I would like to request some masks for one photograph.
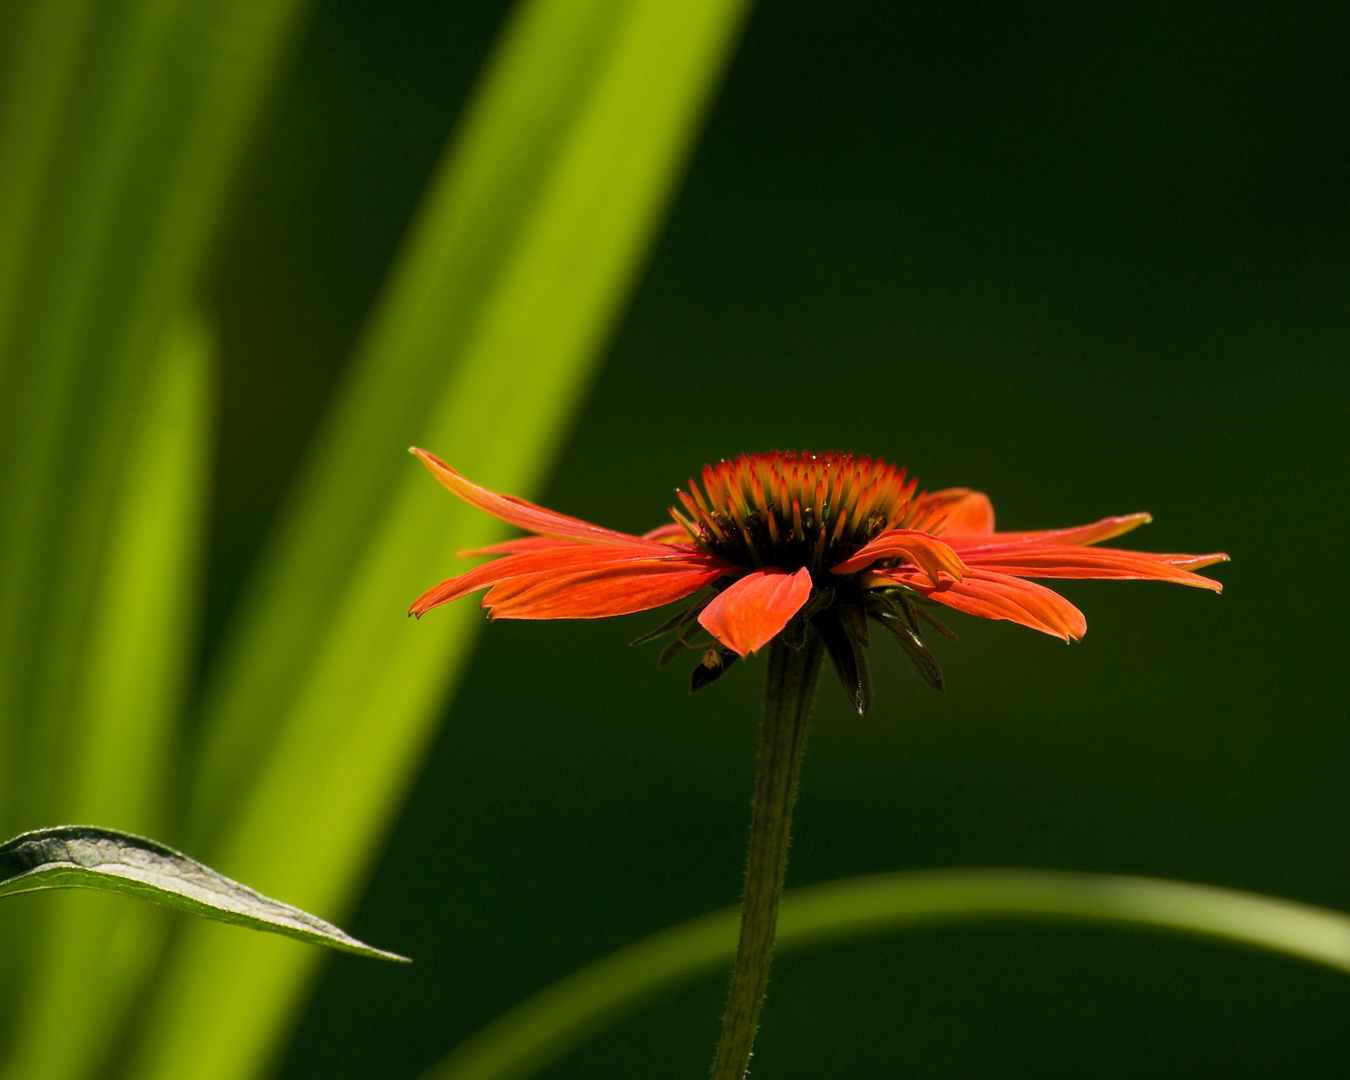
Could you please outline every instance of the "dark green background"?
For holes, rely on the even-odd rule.
[[[1074,648],[1017,627],[954,617],[960,643],[938,643],[950,690],[932,694],[884,641],[873,649],[879,704],[864,723],[826,685],[808,750],[789,885],[913,867],[1011,864],[1159,875],[1253,889],[1350,910],[1350,730],[1344,670],[1347,438],[1345,362],[1350,351],[1350,9],[1345,5],[764,4],[755,11],[664,232],[543,501],[566,512],[635,532],[661,522],[673,488],[709,459],[764,448],[852,449],[905,463],[926,486],[973,485],[991,493],[1005,528],[1054,527],[1147,508],[1157,522],[1130,538],[1150,550],[1231,552],[1224,597],[1154,584],[1064,583],[1092,629]],[[592,623],[498,624],[488,629],[352,930],[417,958],[411,969],[333,959],[284,1065],[284,1077],[408,1078],[526,995],[617,947],[738,898],[761,672],[752,662],[692,700],[682,670],[655,670],[655,649],[626,648],[655,616]],[[777,966],[756,1059],[755,1076],[1344,1076],[1350,1056],[1350,980],[1291,961],[1133,931],[1017,925],[937,929],[794,954]],[[238,204],[213,287],[227,350],[207,654],[501,18],[502,4],[324,0]],[[550,1071],[548,1077],[699,1077],[711,1058],[724,982],[719,975],[670,996]]]

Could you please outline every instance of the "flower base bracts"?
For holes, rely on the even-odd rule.
[[[866,715],[871,706],[872,692],[867,650],[870,643],[869,619],[891,632],[910,659],[921,678],[936,690],[944,690],[941,667],[921,638],[920,618],[924,618],[950,639],[956,636],[930,615],[921,611],[922,598],[899,588],[861,591],[817,588],[779,634],[784,644],[795,651],[804,648],[811,633],[817,634],[829,656],[845,696],[861,717]],[[740,657],[710,635],[702,636],[698,616],[714,598],[708,597],[635,640],[634,645],[651,642],[673,633],[675,638],[662,650],[657,665],[663,667],[687,650],[702,653],[691,674],[691,693],[714,683]]]

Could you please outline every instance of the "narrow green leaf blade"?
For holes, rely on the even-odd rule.
[[[1225,940],[1281,953],[1350,973],[1350,915],[1285,900],[1216,887],[1136,877],[1012,869],[917,871],[848,880],[788,892],[783,899],[777,936],[779,950],[899,929],[950,922],[1022,918],[1061,919],[1143,926]],[[604,958],[528,999],[447,1056],[422,1080],[516,1080],[533,1075],[633,1011],[665,987],[730,964],[735,954],[740,912],[729,908],[677,926]]]
[[[8,0],[0,6],[0,627],[0,836],[52,821],[75,820],[72,769],[82,705],[77,699],[99,630],[105,573],[147,388],[173,320],[196,298],[211,241],[256,117],[309,0]],[[0,1068],[8,1067],[19,1037],[11,1033],[20,1011],[34,1008],[34,957],[61,947],[49,941],[60,904],[31,909],[12,904],[0,917]],[[65,1073],[44,1071],[22,1075],[55,1080]]]
[[[0,506],[0,745],[0,829],[4,834],[62,817],[61,771],[77,682],[123,470],[135,435],[138,408],[172,320],[193,301],[212,237],[258,109],[308,0],[30,0],[13,11],[12,67],[0,98]]]
[[[206,692],[188,822],[192,848],[228,872],[325,914],[344,911],[373,860],[483,619],[470,603],[415,623],[404,614],[413,597],[455,568],[454,551],[497,539],[504,527],[447,496],[404,451],[410,443],[433,448],[481,483],[522,496],[537,491],[648,249],[744,12],[745,0],[532,0],[515,12],[361,341]],[[317,960],[314,954],[259,935],[238,943],[199,923],[185,929],[149,1009],[128,1074],[140,1078],[235,1080],[254,1074],[273,1053]],[[285,838],[298,830],[308,841],[299,852]]]
[[[269,898],[158,842],[118,831],[88,826],[63,826],[24,833],[0,846],[0,896],[50,889],[81,888],[128,894],[214,920],[270,932],[372,958],[408,962],[405,957],[371,947],[347,935],[344,931],[302,910]]]

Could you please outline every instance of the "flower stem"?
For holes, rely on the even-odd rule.
[[[818,635],[809,628],[803,648],[793,650],[776,637],[769,650],[739,943],[722,1031],[712,1071],[712,1080],[743,1080],[748,1067],[768,978],[785,870],[791,822],[810,711],[823,658],[823,645]]]

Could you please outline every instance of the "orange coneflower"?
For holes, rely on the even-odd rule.
[[[502,557],[436,586],[412,604],[413,615],[486,588],[482,604],[494,619],[596,618],[645,610],[685,599],[710,585],[715,592],[656,631],[677,633],[667,656],[696,645],[688,631],[700,625],[712,639],[693,675],[695,690],[713,680],[733,661],[757,651],[781,634],[797,644],[807,622],[820,634],[856,709],[865,713],[869,700],[865,650],[869,618],[893,632],[929,683],[941,687],[941,674],[919,631],[929,601],[983,618],[1009,620],[1070,641],[1083,637],[1087,622],[1073,603],[1026,578],[1154,579],[1220,590],[1222,584],[1193,572],[1228,556],[1160,554],[1094,547],[1151,520],[1142,512],[1074,528],[997,534],[988,496],[964,488],[922,494],[904,472],[882,461],[847,454],[775,453],[744,455],[703,470],[701,485],[691,479],[668,523],[639,537],[606,529],[474,485],[432,454],[413,450],[442,484],[471,504],[534,535],[468,553]]]
[[[1062,530],[995,533],[992,505],[985,495],[964,488],[919,494],[916,483],[888,463],[846,454],[776,453],[745,455],[703,470],[701,485],[691,479],[668,523],[639,537],[609,530],[476,486],[428,452],[413,450],[438,480],[463,500],[533,535],[462,554],[501,557],[434,587],[413,603],[412,615],[486,588],[482,604],[494,619],[596,618],[651,609],[712,591],[639,641],[674,632],[661,662],[689,648],[704,650],[691,680],[695,690],[713,681],[734,661],[769,646],[740,939],[712,1080],[741,1080],[746,1072],[767,980],[807,721],[824,655],[829,655],[853,706],[865,715],[871,696],[865,651],[870,621],[891,630],[929,684],[942,687],[938,664],[921,639],[921,619],[948,633],[926,610],[934,602],[974,616],[1015,622],[1069,641],[1083,637],[1086,619],[1069,601],[1027,578],[1155,579],[1222,591],[1220,583],[1192,572],[1228,556],[1159,554],[1094,547],[1150,520],[1143,512]]]

